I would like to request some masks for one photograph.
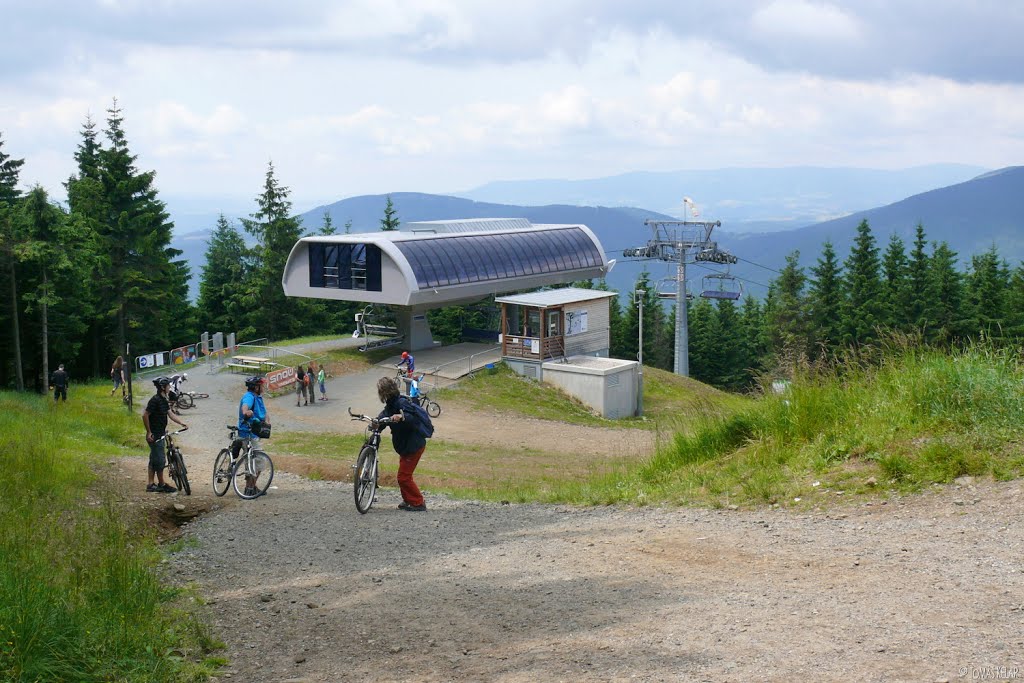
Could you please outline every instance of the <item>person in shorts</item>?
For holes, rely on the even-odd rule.
[[[252,376],[245,379],[246,392],[240,401],[238,414],[237,431],[238,438],[232,446],[232,460],[237,459],[243,445],[243,440],[251,440],[253,450],[258,450],[260,439],[258,435],[261,424],[271,426],[263,397],[264,379],[258,376]],[[254,481],[247,474],[246,481],[246,494],[250,495],[256,492]]]
[[[153,381],[157,391],[149,401],[142,415],[142,420],[146,430],[146,439],[150,447],[147,492],[172,493],[177,490],[165,482],[163,471],[166,465],[165,439],[160,438],[165,436],[168,419],[187,429],[186,424],[178,419],[171,411],[168,398],[171,382],[167,377],[157,377]]]
[[[125,382],[124,361],[122,356],[118,355],[113,363],[110,374],[113,385],[111,392],[111,397],[115,394],[118,388],[121,388],[123,397],[126,392]]]

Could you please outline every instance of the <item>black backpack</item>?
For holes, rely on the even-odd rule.
[[[416,417],[414,425],[420,435],[427,439],[431,438],[434,432],[434,428],[431,419],[424,409],[417,403],[403,396],[401,397],[400,406],[403,412],[407,414],[414,414]]]

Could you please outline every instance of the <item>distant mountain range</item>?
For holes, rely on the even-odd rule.
[[[1024,259],[1024,167],[1013,167],[982,174],[964,182],[922,192],[884,205],[796,229],[764,234],[743,234],[725,220],[714,236],[722,247],[742,258],[729,272],[746,281],[747,290],[760,297],[766,284],[783,264],[786,254],[799,249],[802,265],[813,266],[826,239],[832,240],[840,259],[845,259],[858,223],[867,218],[882,250],[893,232],[901,236],[909,247],[917,222],[923,223],[929,241],[945,241],[965,259],[996,244],[1002,257],[1014,265]],[[654,281],[675,274],[673,265],[656,261],[622,260],[621,249],[645,244],[651,235],[643,219],[672,219],[671,214],[632,207],[555,205],[528,206],[483,202],[459,197],[414,193],[394,193],[390,195],[402,223],[424,220],[489,217],[524,217],[535,223],[582,223],[591,227],[601,240],[610,258],[620,259],[609,278],[610,287],[627,291],[645,266]],[[377,231],[387,198],[386,194],[349,198],[300,214],[309,233],[318,232],[325,212],[329,214],[337,232],[344,232],[344,222],[352,220],[352,232]],[[193,297],[197,291],[209,230],[177,236],[171,245],[184,251],[193,271]],[[701,276],[710,273],[709,267],[689,268],[690,289],[699,289]],[[721,219],[705,208],[701,219]],[[925,167],[937,173],[942,169],[969,167]]]
[[[536,180],[492,182],[472,190],[453,195],[480,201],[532,206],[555,204],[616,207],[623,206],[639,207],[682,218],[684,195],[693,199],[704,217],[720,220],[734,232],[771,232],[808,226],[858,211],[889,204],[915,194],[965,181],[991,170],[982,167],[952,164],[940,164],[895,170],[801,167],[773,168],[745,168],[660,172],[637,172],[602,178],[581,180]]]

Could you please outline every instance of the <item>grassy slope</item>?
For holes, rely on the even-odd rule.
[[[69,403],[57,406],[48,398],[0,392],[0,446],[4,470],[0,482],[0,679],[13,681],[62,680],[161,681],[206,680],[214,661],[202,661],[214,644],[199,619],[171,605],[177,593],[163,584],[156,571],[161,556],[143,525],[116,504],[116,495],[95,472],[110,457],[143,451],[137,416],[128,416],[104,385],[71,387]],[[169,657],[170,651],[186,655]]]

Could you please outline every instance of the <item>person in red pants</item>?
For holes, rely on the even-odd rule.
[[[401,510],[419,512],[427,509],[423,495],[413,478],[413,474],[425,450],[426,438],[421,432],[417,423],[419,416],[407,398],[401,395],[397,382],[390,377],[382,377],[377,384],[378,397],[385,405],[378,418],[391,417],[390,425],[393,446],[400,459],[399,469],[397,478],[403,501],[398,507]]]

